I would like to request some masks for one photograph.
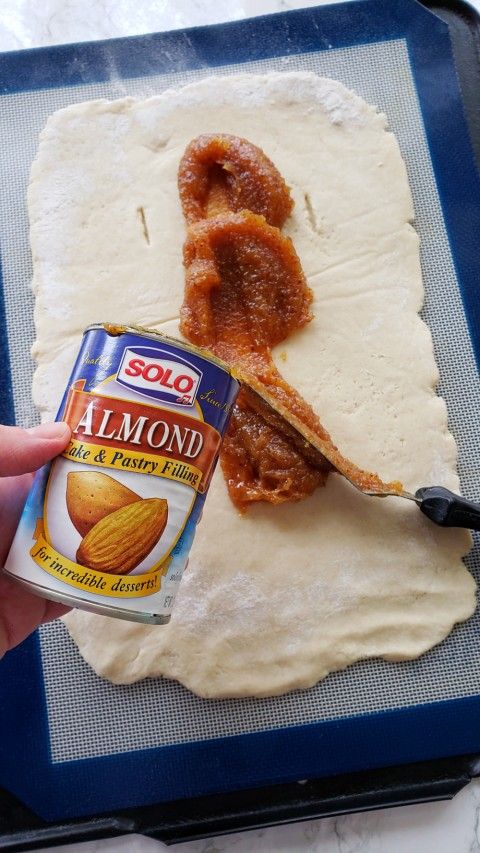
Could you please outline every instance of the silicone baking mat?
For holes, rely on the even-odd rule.
[[[478,308],[473,288],[480,269],[476,252],[480,225],[478,180],[468,140],[446,26],[412,0],[368,1],[342,7],[324,7],[187,32],[7,55],[0,115],[0,174],[4,191],[0,200],[0,243],[12,397],[10,410],[19,424],[30,425],[36,420],[30,393],[32,365],[28,352],[33,338],[31,276],[25,197],[29,171],[40,131],[49,113],[71,103],[102,97],[147,96],[213,73],[307,70],[338,79],[386,113],[406,161],[415,207],[415,225],[420,235],[426,299],[423,315],[432,332],[441,379],[439,391],[447,402],[450,424],[458,443],[462,491],[478,500],[480,444],[477,428],[480,394],[474,350],[479,348]],[[46,818],[56,819],[199,794],[475,751],[480,748],[480,736],[471,723],[480,706],[479,614],[427,655],[410,663],[363,662],[333,675],[310,690],[264,700],[202,701],[175,682],[159,679],[118,687],[99,679],[82,660],[61,622],[47,626],[4,661],[2,683],[11,682],[1,703],[11,735],[0,781]],[[480,576],[480,550],[478,540],[466,563],[472,572]],[[34,759],[35,773],[26,770]]]

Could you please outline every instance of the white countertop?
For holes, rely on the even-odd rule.
[[[296,853],[409,853],[416,850],[425,853],[480,853],[480,781],[471,783],[453,801],[407,807],[312,821],[178,845],[173,849],[179,853]],[[216,0],[215,4],[207,0],[41,0],[2,0],[0,22],[0,51],[79,41],[130,35],[243,18],[259,14],[317,5],[322,0]],[[165,847],[158,842],[138,836],[125,837],[54,849],[71,853],[114,853],[152,853]],[[472,4],[480,11],[480,0],[473,0]]]

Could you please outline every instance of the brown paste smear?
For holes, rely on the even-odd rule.
[[[244,387],[239,395],[222,448],[220,459],[232,501],[242,511],[252,501],[267,501],[274,504],[302,499],[324,484],[330,471],[337,469],[364,490],[386,491],[399,488],[400,484],[385,484],[375,475],[360,469],[340,454],[315,412],[281,376],[271,358],[271,349],[310,321],[312,296],[292,242],[279,231],[294,207],[289,191],[280,173],[260,149],[242,138],[223,134],[199,136],[189,144],[180,163],[178,181],[180,197],[188,228],[184,251],[186,274],[185,296],[181,311],[181,332],[193,344],[206,348],[238,369],[254,383],[266,390],[278,403],[321,441],[328,459],[311,448],[270,408]]]

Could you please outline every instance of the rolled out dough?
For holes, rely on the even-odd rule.
[[[455,441],[448,430],[445,403],[435,395],[437,373],[429,331],[418,315],[423,296],[417,235],[409,223],[414,214],[405,170],[394,135],[386,131],[386,118],[337,82],[302,73],[216,77],[146,100],[97,101],[71,107],[53,114],[43,132],[29,191],[37,333],[34,395],[44,417],[54,415],[83,329],[91,321],[135,322],[174,332],[183,293],[182,245],[185,232],[176,186],[177,165],[188,141],[203,131],[243,135],[266,152],[290,185],[296,206],[285,230],[293,239],[315,298],[313,323],[279,347],[274,356],[283,375],[313,405],[343,452],[364,468],[376,470],[384,480],[402,479],[408,489],[439,483],[458,490]],[[311,685],[329,673],[365,657],[380,656],[392,661],[416,657],[443,639],[456,623],[473,614],[475,584],[460,559],[471,546],[468,532],[438,529],[405,501],[364,498],[336,474],[307,501],[278,507],[255,505],[241,518],[228,499],[220,470],[216,472],[171,623],[165,627],[149,627],[75,611],[64,619],[84,658],[105,678],[123,683],[161,674],[176,679],[203,697],[271,695]]]

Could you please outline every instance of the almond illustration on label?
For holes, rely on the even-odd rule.
[[[160,539],[168,520],[168,502],[158,497],[137,500],[105,516],[92,527],[83,539],[77,551],[76,558],[78,563],[91,569],[108,573],[127,574],[143,561]]]
[[[140,495],[132,491],[110,476],[96,471],[89,472],[70,472],[67,476],[66,503],[68,512],[73,525],[83,538],[99,521],[109,514],[140,499]]]

